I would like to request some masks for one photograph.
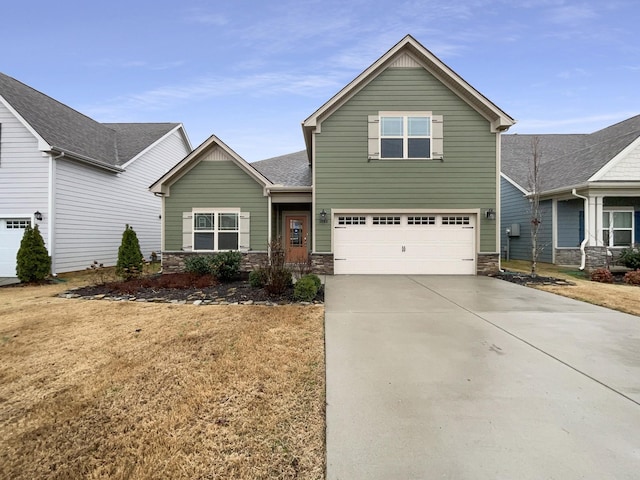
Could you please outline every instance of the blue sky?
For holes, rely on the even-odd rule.
[[[321,0],[213,0],[45,1],[27,1],[4,4],[2,14],[0,70],[101,122],[183,122],[194,147],[214,133],[249,162],[304,149],[301,122],[402,38],[409,33],[488,98],[519,121],[511,133],[588,133],[640,113],[640,41],[638,37],[640,6],[636,0],[581,1],[557,0]]]

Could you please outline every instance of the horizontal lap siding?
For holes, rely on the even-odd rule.
[[[46,220],[38,223],[39,228],[48,247],[48,235],[46,218],[48,218],[48,181],[49,157],[42,154],[38,149],[38,142],[36,138],[4,105],[0,103],[0,123],[1,127],[0,136],[0,218],[5,214],[15,215],[22,214],[30,216],[36,211],[40,211]]]
[[[317,211],[335,208],[400,208],[469,209],[496,207],[496,136],[490,132],[489,122],[422,68],[387,69],[339,109],[321,123],[321,132],[315,136],[316,146],[315,182]],[[385,111],[405,111],[427,110],[444,117],[444,161],[367,160],[367,117]],[[495,223],[481,218],[480,251],[495,252]],[[317,251],[330,251],[331,224],[318,224],[317,229]]]
[[[149,185],[187,154],[188,150],[179,133],[175,132],[129,165],[124,173],[115,174],[66,159],[56,160],[56,198],[55,265],[58,272],[86,269],[95,260],[106,265],[115,265],[125,225],[130,224],[137,234],[143,255],[148,259],[152,252],[160,253],[161,244],[161,199],[153,195],[148,189]]]
[[[262,186],[231,161],[202,161],[170,187],[170,194],[165,200],[165,214],[166,218],[165,235],[165,250],[172,251],[178,251],[182,249],[182,213],[190,211],[194,208],[239,208],[245,212],[250,212],[250,250],[267,250],[268,208],[268,201],[264,195]]]
[[[582,240],[580,232],[580,225],[584,212],[584,201],[580,199],[573,199],[575,200],[561,201],[557,202],[558,228],[558,247],[576,247],[580,246]]]

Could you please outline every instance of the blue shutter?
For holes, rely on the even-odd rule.
[[[578,245],[581,245],[582,241],[584,240],[585,232],[584,211],[582,210],[580,211],[579,212],[579,232]]]
[[[634,213],[634,243],[636,244],[640,244],[640,210],[636,210]]]

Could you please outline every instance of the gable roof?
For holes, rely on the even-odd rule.
[[[222,157],[218,157],[218,159],[230,160],[243,170],[257,182],[265,188],[273,186],[273,182],[256,169],[228,146],[215,135],[211,136],[179,162],[166,173],[152,184],[148,187],[153,193],[161,195],[169,195],[171,185],[177,181],[194,167],[217,147],[221,150]]]
[[[441,81],[488,120],[489,120],[493,131],[503,131],[515,124],[515,120],[494,104],[410,35],[406,35],[403,39],[394,46],[305,120],[302,125],[308,154],[311,150],[311,133],[323,119],[334,111],[391,65],[401,56],[406,53],[417,63]]]
[[[47,145],[46,150],[62,153],[70,157],[89,162],[96,165],[118,170],[147,147],[174,129],[182,126],[178,123],[100,123],[81,113],[7,75],[0,73],[0,95],[21,118]]]
[[[305,150],[288,154],[259,161],[251,163],[252,166],[275,184],[292,187],[310,187],[312,184],[312,174],[307,155]]]
[[[640,137],[640,115],[639,115],[590,134],[567,134],[563,135],[553,134],[526,135],[516,134],[502,135],[502,172],[526,190],[530,190],[529,179],[529,167],[532,156],[532,142],[535,137],[539,138],[541,193],[564,189],[568,189],[587,183],[591,177],[598,172],[629,145]]]

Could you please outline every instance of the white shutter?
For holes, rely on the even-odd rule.
[[[239,250],[245,252],[250,249],[250,212],[241,212],[239,218]]]
[[[379,115],[368,115],[368,160],[376,159],[380,159],[379,144]]]
[[[432,158],[437,159],[443,159],[444,155],[443,150],[443,115],[432,115]]]
[[[182,251],[193,251],[193,238],[192,234],[193,230],[193,216],[192,212],[183,212],[182,217]]]

